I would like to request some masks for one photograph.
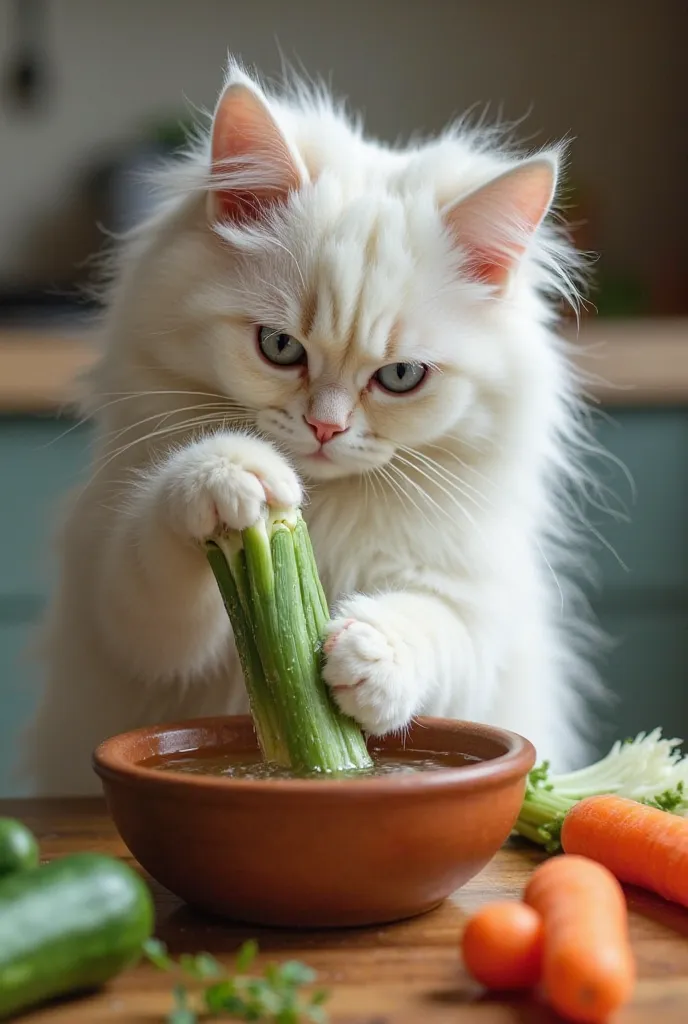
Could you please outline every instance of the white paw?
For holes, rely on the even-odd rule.
[[[373,735],[382,735],[406,727],[417,710],[411,652],[403,637],[403,625],[373,598],[355,597],[345,602],[339,609],[340,615],[328,625],[324,645],[324,677],[331,689],[335,700],[343,712],[358,721],[365,731]]]
[[[301,486],[295,473],[285,460],[267,443],[259,439],[229,434],[214,436],[195,443],[173,454],[163,469],[159,497],[164,514],[176,532],[185,537],[201,542],[209,538],[220,528],[241,530],[257,522],[265,503],[278,506],[298,505],[301,500]]]

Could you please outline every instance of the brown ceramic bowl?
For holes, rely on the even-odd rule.
[[[148,757],[195,749],[258,750],[250,717],[219,717],[137,730],[105,741],[94,754],[94,768],[101,778],[111,814],[124,841],[141,865],[158,881],[191,905],[234,920],[263,925],[299,927],[361,926],[402,919],[432,909],[484,867],[508,837],[518,815],[535,752],[530,742],[506,730],[451,720],[426,718],[416,721],[403,741],[403,748],[431,752],[457,752],[481,758],[476,764],[424,772],[343,780],[246,780],[160,771],[139,764]],[[374,749],[390,753],[403,749],[400,737],[374,740]]]

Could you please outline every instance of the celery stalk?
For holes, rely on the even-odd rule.
[[[359,727],[335,707],[322,680],[320,642],[329,614],[305,523],[297,510],[285,510],[243,531],[208,546],[209,559],[232,623],[261,748],[266,759],[291,768],[298,773],[352,771],[369,768],[372,763]]]
[[[322,587],[307,526],[299,515],[293,530],[294,549],[301,587],[301,594],[310,640],[317,657],[318,667],[320,662],[319,648],[324,629],[330,617],[326,597]],[[350,719],[345,718],[346,727],[344,733],[348,751],[353,763],[357,763],[360,752],[360,731]]]
[[[256,645],[249,616],[240,596],[241,588],[236,584],[241,570],[237,564],[239,557],[232,558],[230,552],[220,540],[207,546],[207,556],[220,590],[225,607],[231,620],[237,648],[256,730],[261,748],[266,759],[279,764],[289,763],[288,754],[281,737],[278,720],[273,707],[270,693]]]
[[[318,572],[314,554],[309,535],[305,522],[299,517],[294,528],[294,544],[302,588],[304,604],[313,612],[319,636],[329,618],[329,610]]]

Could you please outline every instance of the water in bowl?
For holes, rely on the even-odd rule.
[[[281,780],[305,777],[277,765],[261,760],[255,751],[238,752],[234,750],[212,749],[202,748],[152,756],[140,762],[141,766],[157,770],[249,780]],[[309,778],[374,777],[461,768],[478,762],[480,758],[455,752],[447,753],[410,750],[391,753],[373,751],[374,767],[363,771],[330,773],[317,772],[310,774]]]

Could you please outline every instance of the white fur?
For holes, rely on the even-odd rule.
[[[341,706],[373,733],[401,729],[417,714],[455,716],[507,726],[526,735],[560,767],[579,760],[582,749],[580,693],[588,674],[574,649],[579,620],[574,599],[555,577],[556,549],[573,545],[558,496],[572,475],[570,450],[581,430],[563,347],[553,332],[552,295],[572,292],[573,256],[548,222],[537,229],[500,291],[480,283],[443,212],[520,162],[518,156],[459,126],[436,141],[393,150],[366,139],[324,95],[296,94],[264,100],[286,140],[304,187],[252,224],[209,224],[207,194],[220,186],[209,175],[209,143],[205,140],[167,175],[165,202],[123,250],[104,327],[104,352],[90,380],[90,406],[97,429],[91,476],[71,508],[62,537],[60,578],[46,627],[46,694],[26,742],[26,768],[40,794],[85,793],[98,788],[89,766],[90,751],[104,737],[145,723],[246,709],[246,699],[227,618],[199,544],[220,523],[239,528],[257,519],[262,502],[295,503],[304,481],[307,517],[325,586],[335,609],[327,643],[326,678]],[[307,377],[265,364],[255,349],[252,324],[266,324],[300,338],[304,319],[310,319]],[[394,361],[412,359],[436,367],[417,393],[395,398],[368,384],[394,338]],[[325,394],[350,420],[349,429],[328,443],[329,461],[312,458],[319,446],[303,417]],[[224,187],[269,183],[280,167],[227,166]],[[229,82],[260,88],[232,65]],[[496,225],[513,242],[521,225]],[[472,232],[484,212],[473,206]]]

